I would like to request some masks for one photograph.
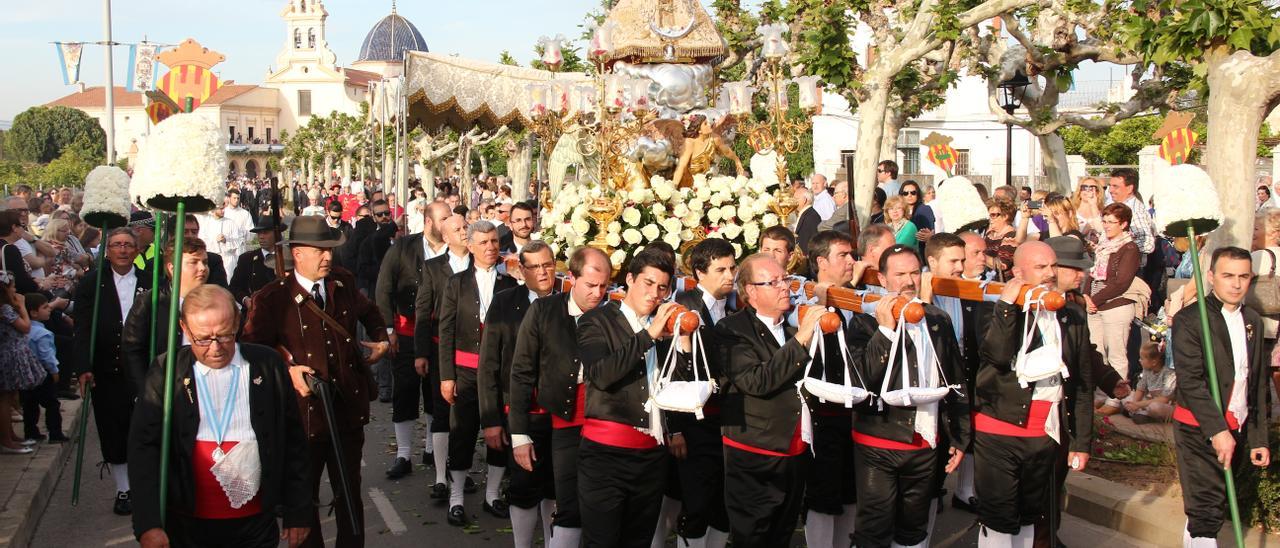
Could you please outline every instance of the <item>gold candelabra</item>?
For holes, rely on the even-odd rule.
[[[785,225],[789,216],[798,209],[799,205],[789,191],[786,156],[798,151],[803,137],[812,127],[811,112],[797,120],[787,119],[787,83],[780,60],[768,57],[761,68],[760,81],[768,92],[769,103],[768,116],[760,122],[745,118],[738,123],[754,151],[761,154],[772,151],[776,159],[776,174],[778,185],[769,208],[779,216],[779,222]]]

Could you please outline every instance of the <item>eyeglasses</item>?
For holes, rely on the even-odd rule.
[[[373,216],[378,217],[388,217],[392,214],[388,211],[383,211],[381,212],[373,212]]]
[[[900,194],[902,196],[917,196],[919,192],[915,191],[901,191]]]
[[[747,283],[747,285],[759,287],[771,287],[775,289],[780,289],[786,287],[788,284],[788,279],[783,278],[768,281]]]
[[[876,171],[878,173],[887,173],[887,171],[883,169],[877,168]]]
[[[1082,185],[1078,188],[1082,191],[1096,191],[1098,187],[1091,185]]]
[[[1111,225],[1119,224],[1121,222],[1116,219],[1113,218],[1109,219],[1105,217],[1101,220],[1102,224]]]
[[[211,346],[215,341],[219,344],[227,344],[235,341],[235,334],[230,334],[228,335],[219,335],[211,338],[191,340],[191,344],[195,346],[204,347]]]
[[[555,262],[550,262],[546,263],[531,265],[526,265],[522,264],[521,267],[530,270],[545,270],[549,271],[554,270],[556,266]]]
[[[989,217],[994,218],[1006,217],[1004,216],[1006,215],[1000,212],[989,212]]]
[[[116,242],[108,244],[108,247],[118,249],[135,248],[136,244],[129,242]]]

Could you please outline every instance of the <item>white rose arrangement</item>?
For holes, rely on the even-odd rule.
[[[171,116],[155,126],[146,146],[139,152],[129,193],[139,202],[165,211],[175,211],[179,200],[185,203],[187,212],[202,212],[222,204],[226,189],[228,163],[223,134],[217,124],[202,114],[185,113]]]
[[[97,228],[114,228],[124,226],[127,222],[131,211],[129,190],[130,179],[127,173],[115,166],[98,166],[88,173],[85,180],[84,200],[81,213],[86,222]]]

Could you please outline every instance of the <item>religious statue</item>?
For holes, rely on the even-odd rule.
[[[709,171],[718,155],[731,159],[735,164],[737,174],[744,176],[748,174],[742,162],[723,136],[723,132],[732,124],[733,118],[729,116],[721,116],[717,119],[709,119],[707,114],[693,114],[689,118],[679,159],[672,181],[677,181],[680,188],[692,186],[693,176]],[[713,116],[717,116],[716,111],[706,111]]]

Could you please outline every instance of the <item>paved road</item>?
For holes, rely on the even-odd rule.
[[[390,404],[375,403],[373,420],[366,431],[363,468],[367,545],[382,548],[420,548],[423,544],[461,548],[510,545],[509,524],[480,511],[480,495],[469,495],[468,510],[475,519],[475,526],[467,529],[450,527],[445,520],[446,508],[428,498],[428,484],[435,479],[433,471],[419,462],[413,474],[399,481],[386,480],[384,470],[394,455],[394,438],[390,421]],[[70,507],[73,461],[68,462],[46,512],[38,525],[32,546],[38,548],[72,546],[136,546],[128,518],[116,516],[110,510],[114,492],[114,482],[108,474],[99,479],[97,468],[89,466],[100,458],[95,429],[91,422],[86,449],[86,466],[79,507]],[[1144,545],[1134,539],[1066,515],[1061,528],[1063,541],[1069,546],[1106,546],[1110,548],[1140,547]],[[949,508],[940,515],[936,526],[934,547],[976,547],[976,534],[972,515]],[[326,516],[322,522],[326,543],[331,545],[335,534],[334,516]],[[483,484],[484,474],[478,461],[472,476],[478,484]],[[803,533],[794,536],[794,546],[803,547]],[[418,433],[425,432],[425,423],[418,426]],[[322,488],[322,499],[328,500],[328,495]]]

